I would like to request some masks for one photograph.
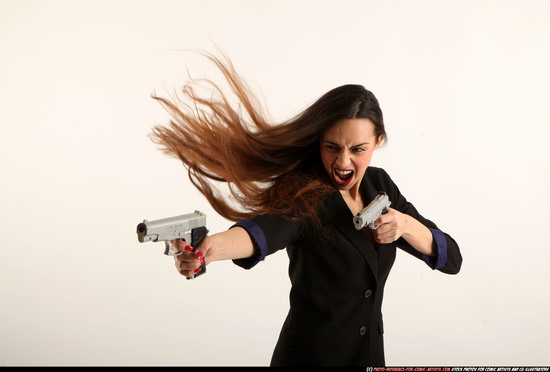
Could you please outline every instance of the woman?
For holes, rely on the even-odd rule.
[[[191,181],[208,199],[215,210],[236,224],[227,231],[209,236],[195,249],[182,241],[173,241],[173,248],[185,252],[176,257],[176,268],[182,275],[190,276],[198,271],[201,264],[230,259],[243,268],[250,269],[268,255],[285,248],[289,256],[289,273],[291,281],[290,308],[271,361],[271,365],[368,366],[384,365],[383,328],[381,309],[384,286],[396,256],[396,246],[423,260],[432,268],[451,274],[459,273],[462,260],[458,245],[449,235],[439,230],[435,224],[421,216],[412,204],[407,201],[385,171],[369,166],[373,151],[387,139],[381,110],[375,96],[360,85],[347,85],[331,90],[296,117],[277,126],[269,123],[254,96],[236,72],[229,60],[207,55],[221,70],[242,107],[240,112],[232,108],[227,97],[210,82],[219,99],[204,99],[196,93],[196,83],[189,83],[183,90],[186,101],[171,101],[156,97],[173,115],[170,127],[155,127],[153,139],[169,153],[180,158],[188,170]],[[353,219],[381,190],[389,196],[391,208],[377,220],[378,229],[355,230]],[[215,189],[212,181],[228,183],[231,201]]]

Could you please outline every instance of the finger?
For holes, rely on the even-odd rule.
[[[386,214],[382,214],[376,221],[375,223],[378,224],[383,224],[390,223],[395,218],[393,210],[389,210]]]
[[[384,235],[391,231],[392,229],[391,225],[387,223],[383,224],[377,225],[377,227],[374,231],[373,229],[373,233],[375,237],[379,237]]]
[[[395,230],[391,230],[384,233],[375,235],[375,240],[379,243],[386,244],[391,243],[398,239],[398,237]]]
[[[198,262],[199,262],[199,266],[205,263],[205,257],[202,251],[197,251],[193,253],[195,253],[195,257]]]
[[[184,250],[181,254],[174,256],[174,260],[177,262],[186,263],[195,263],[197,260],[193,252],[185,251]]]
[[[184,277],[188,278],[193,276],[196,270],[192,270],[180,269],[178,271],[180,275],[184,276]]]
[[[396,232],[395,228],[390,223],[386,223],[379,226],[373,233],[375,239],[384,240],[392,238],[395,236]]]
[[[176,239],[171,241],[171,248],[172,252],[176,253],[184,250],[186,243],[184,240],[178,239]]]
[[[176,260],[175,263],[176,268],[178,272],[182,275],[187,277],[192,276],[193,276],[193,274],[197,272],[200,267],[200,261],[199,261],[195,259],[191,262],[185,262]]]
[[[191,252],[195,249],[184,240],[178,239],[171,241],[171,248],[172,252],[176,253],[183,252]],[[178,257],[182,255],[182,254],[179,255],[175,257]]]

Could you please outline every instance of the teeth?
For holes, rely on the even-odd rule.
[[[335,170],[337,174],[342,175],[348,175],[352,173],[352,171],[348,170],[347,171],[339,170]]]

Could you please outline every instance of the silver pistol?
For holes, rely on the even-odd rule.
[[[194,211],[196,212],[152,221],[145,220],[137,225],[137,230],[138,240],[140,243],[151,241],[155,242],[164,241],[165,245],[164,255],[174,256],[179,255],[184,252],[174,252],[170,249],[171,241],[176,239],[180,239],[184,240],[194,248],[198,247],[208,233],[206,226],[206,215],[199,211]],[[187,277],[190,279],[206,272],[205,264],[203,263],[199,272],[192,277]]]
[[[391,204],[388,197],[386,193],[381,193],[353,218],[353,221],[356,229],[359,230],[366,226],[374,230],[380,226],[375,226],[374,223],[381,215],[387,213],[388,209]]]

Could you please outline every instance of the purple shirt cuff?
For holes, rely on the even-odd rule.
[[[245,229],[251,238],[255,248],[256,253],[252,256],[247,258],[233,260],[233,263],[243,268],[248,269],[252,268],[259,262],[264,260],[266,256],[268,251],[268,247],[266,239],[264,234],[260,227],[256,223],[251,220],[244,220],[238,222],[230,228],[236,227],[240,227]]]
[[[445,237],[443,233],[439,230],[430,228],[437,248],[437,257],[432,257],[422,254],[423,259],[432,269],[436,270],[441,268],[445,265],[447,258],[447,245]]]

